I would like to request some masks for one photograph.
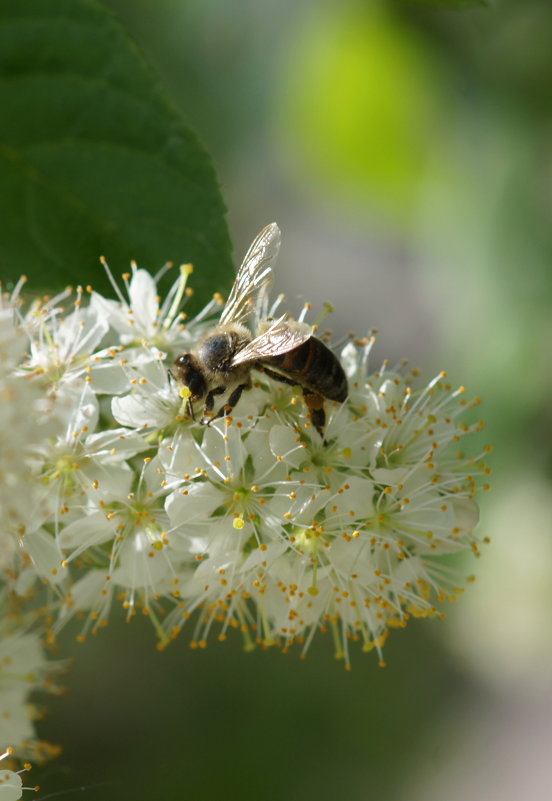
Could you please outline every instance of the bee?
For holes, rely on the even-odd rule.
[[[276,259],[280,245],[280,230],[275,222],[264,228],[253,241],[238,272],[229,297],[223,309],[218,325],[207,332],[191,352],[178,355],[174,362],[173,369],[177,382],[188,391],[188,414],[195,419],[193,403],[204,400],[202,423],[207,425],[213,420],[230,413],[239,401],[243,391],[251,387],[251,369],[257,370],[278,381],[301,388],[313,424],[323,438],[325,422],[324,398],[344,403],[348,394],[347,380],[343,368],[334,353],[320,340],[313,336],[313,328],[286,315],[273,319],[266,317],[267,291],[272,279],[271,263]],[[230,392],[224,405],[214,414],[215,397]],[[254,334],[246,324],[253,317]]]

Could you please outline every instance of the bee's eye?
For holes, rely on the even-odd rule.
[[[180,354],[175,360],[174,364],[178,367],[184,367],[190,365],[191,362],[189,354]]]

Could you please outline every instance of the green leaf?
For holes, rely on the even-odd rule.
[[[224,216],[225,210],[210,157],[164,95],[140,52],[110,12],[95,0],[0,0],[0,245],[0,277],[13,280],[24,273],[42,288],[52,289],[68,283],[94,283],[95,288],[106,289],[106,279],[98,265],[99,255],[104,255],[115,272],[127,271],[131,259],[154,272],[168,260],[195,264],[194,286],[201,301],[229,282],[233,274],[230,243]]]

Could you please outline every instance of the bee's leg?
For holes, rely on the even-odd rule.
[[[324,407],[324,401],[322,396],[304,387],[302,387],[304,399],[310,413],[311,421],[324,441],[324,429],[326,418]]]
[[[264,365],[257,365],[257,369],[272,378],[292,386],[300,386],[302,390],[305,403],[308,408],[312,422],[322,438],[324,440],[324,429],[326,418],[322,396],[303,386],[298,381],[293,380],[274,371]]]
[[[274,379],[291,386],[301,386],[298,382],[280,374],[263,365],[258,365],[256,369]]]
[[[214,400],[215,396],[222,394],[226,391],[226,387],[217,387],[209,392],[206,397],[204,405],[202,417],[200,423],[208,425],[214,419],[216,419],[213,414]]]
[[[237,404],[244,390],[251,388],[251,384],[248,380],[248,382],[238,385],[230,395],[226,403],[218,412],[214,419],[216,419],[228,415]]]

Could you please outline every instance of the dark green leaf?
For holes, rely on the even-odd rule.
[[[126,271],[132,258],[154,272],[168,260],[195,263],[194,285],[202,299],[231,280],[231,256],[223,204],[210,158],[165,97],[139,51],[109,11],[94,0],[0,0],[0,255],[0,275],[11,280],[25,273],[42,287],[53,288],[68,283],[93,283],[105,289],[105,279],[98,267],[98,256],[105,255],[115,272]]]

